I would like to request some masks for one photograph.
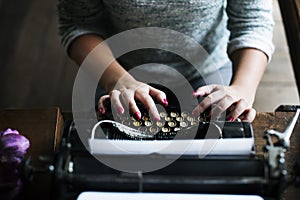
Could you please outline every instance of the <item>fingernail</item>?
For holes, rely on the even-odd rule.
[[[166,106],[168,105],[168,102],[166,98],[164,98],[163,101]]]
[[[234,120],[235,119],[231,116],[229,116],[228,119],[228,121],[233,122]]]
[[[104,109],[103,108],[99,108],[99,112],[102,114],[104,114]]]
[[[139,112],[135,112],[134,115],[134,117],[138,120],[142,119],[141,118],[141,114]]]
[[[196,96],[197,95],[199,95],[198,92],[193,92],[192,94]]]
[[[156,117],[154,118],[156,121],[160,121],[161,120],[160,117]]]
[[[119,110],[119,114],[123,114],[124,110],[122,107],[119,107],[118,112]]]

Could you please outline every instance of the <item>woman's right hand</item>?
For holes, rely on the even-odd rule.
[[[129,111],[131,115],[137,119],[141,119],[141,113],[137,105],[136,101],[140,101],[145,107],[148,111],[150,116],[155,120],[160,120],[160,116],[154,101],[154,99],[159,103],[163,105],[167,106],[168,104],[165,93],[149,85],[142,82],[135,80],[131,75],[127,74],[120,79],[111,91],[108,92],[108,95],[104,95],[99,99],[98,104],[99,112],[103,115],[106,111],[104,104],[104,100],[110,99],[113,108],[120,114],[124,114],[125,108]]]
[[[104,114],[106,110],[104,106],[104,101],[109,98],[112,104],[118,113],[123,114],[126,108],[128,109],[131,115],[138,119],[141,117],[141,113],[137,107],[136,100],[140,101],[146,108],[149,112],[150,116],[159,121],[160,117],[158,111],[153,99],[164,106],[168,104],[165,93],[144,83],[137,81],[115,60],[106,69],[100,67],[106,66],[107,62],[115,59],[109,47],[104,43],[104,45],[92,54],[89,56],[95,61],[99,61],[100,70],[105,70],[100,79],[100,85],[106,90],[108,94],[100,98],[98,102],[98,107],[101,114]],[[97,35],[91,34],[87,34],[77,38],[70,46],[70,55],[75,62],[81,65],[83,61],[92,51],[96,47],[104,41],[102,38]],[[92,71],[91,73],[96,73]]]

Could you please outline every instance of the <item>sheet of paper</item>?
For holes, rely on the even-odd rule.
[[[90,150],[92,154],[124,155],[145,155],[149,154],[156,153],[164,155],[248,155],[252,152],[254,143],[254,138],[233,138],[229,139],[216,139],[194,140],[160,140],[148,141],[126,140],[118,140],[96,139],[89,139]]]
[[[262,200],[264,199],[259,196],[253,195],[227,195],[199,194],[190,194],[168,193],[134,193],[114,192],[82,192],[77,199],[78,200],[99,200],[97,199],[104,200],[125,200],[123,199],[130,200],[152,200],[156,199],[163,200],[202,200],[200,199],[209,200]]]

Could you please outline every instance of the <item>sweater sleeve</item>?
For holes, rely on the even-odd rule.
[[[57,6],[58,20],[58,29],[61,42],[64,47],[67,54],[69,49],[70,44],[74,41],[74,39],[82,35],[87,34],[96,34],[104,38],[108,37],[107,36],[107,30],[106,25],[107,23],[105,19],[105,10],[101,0],[58,0]]]
[[[273,10],[272,0],[228,0],[227,3],[228,24],[228,28],[230,31],[230,40],[228,46],[228,53],[229,55],[233,52],[238,49],[247,48],[253,48],[258,49],[265,53],[268,57],[268,61],[270,61],[274,50],[274,46],[272,42],[273,30],[274,23],[272,10]]]

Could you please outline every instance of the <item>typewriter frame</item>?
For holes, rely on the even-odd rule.
[[[56,157],[55,163],[54,182],[54,199],[75,199],[81,192],[88,191],[132,192],[199,193],[228,194],[250,194],[259,195],[266,199],[279,199],[287,184],[287,176],[283,159],[286,148],[279,146],[275,146],[276,150],[268,148],[266,150],[265,155],[229,156],[207,156],[203,158],[192,156],[182,156],[170,165],[160,170],[147,173],[128,173],[115,170],[101,163],[88,152],[82,144],[76,132],[75,127],[72,127],[72,121],[67,121],[65,125],[62,141],[59,152]],[[104,155],[109,159],[136,159],[143,160],[146,156],[132,156]],[[162,155],[147,155],[146,159],[172,159],[172,156]],[[76,169],[79,163],[84,163],[87,169]],[[275,161],[268,155],[271,151],[276,154]],[[271,166],[270,162],[276,163],[276,166]],[[74,142],[78,144],[73,145]]]

